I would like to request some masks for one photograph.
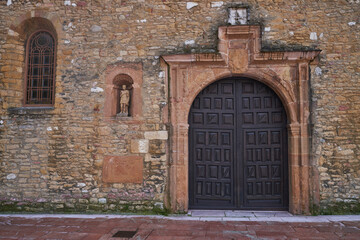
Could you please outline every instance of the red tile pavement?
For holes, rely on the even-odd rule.
[[[328,240],[335,239],[349,239],[360,240],[360,221],[318,222],[286,222],[264,221],[211,221],[189,220],[178,220],[163,218],[141,217],[111,218],[93,217],[95,218],[37,217],[33,216],[29,218],[13,216],[7,217],[0,217],[0,239],[69,239],[73,240],[80,239],[88,240],[95,239],[123,239],[121,238],[111,238],[117,231],[137,231],[134,239],[162,240],[171,239],[324,239]]]

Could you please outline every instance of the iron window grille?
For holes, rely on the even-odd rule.
[[[25,100],[25,105],[50,106],[54,104],[55,84],[55,65],[56,45],[55,39],[51,33],[45,30],[41,30],[32,34],[29,38],[26,49],[26,71]]]

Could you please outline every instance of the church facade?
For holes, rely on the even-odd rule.
[[[191,209],[285,210],[295,214],[354,212],[360,211],[360,116],[359,57],[359,2],[350,0],[339,3],[330,1],[183,1],[157,0],[55,1],[51,0],[21,1],[11,0],[0,3],[0,199],[0,211],[61,212],[125,212],[160,211],[185,212]]]

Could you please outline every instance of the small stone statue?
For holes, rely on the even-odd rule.
[[[128,111],[130,98],[130,94],[129,90],[126,89],[126,85],[122,85],[122,90],[120,92],[120,114],[126,114],[127,117],[128,115]]]

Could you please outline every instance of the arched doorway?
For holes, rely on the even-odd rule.
[[[273,210],[288,210],[289,204],[287,136],[287,119],[285,110],[281,101],[274,91],[262,83],[248,78],[233,77],[217,81],[209,85],[199,93],[192,104],[188,119],[189,125],[189,208],[198,209],[250,209]]]

